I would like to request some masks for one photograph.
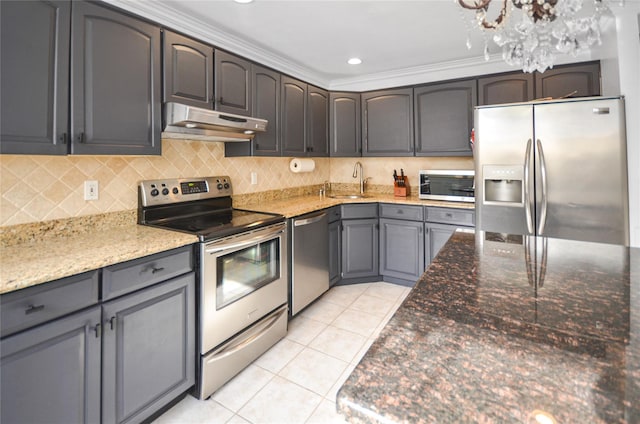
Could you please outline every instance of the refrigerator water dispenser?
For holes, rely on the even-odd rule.
[[[523,166],[513,165],[484,165],[483,170],[484,198],[483,201],[486,204],[494,204],[504,206],[520,206],[524,204],[524,173]]]

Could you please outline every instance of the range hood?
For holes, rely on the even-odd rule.
[[[195,107],[168,101],[165,105],[165,126],[161,137],[166,138],[191,139],[196,140],[234,142],[250,141],[254,137],[256,132],[265,132],[267,127],[267,121],[263,119],[248,117]]]

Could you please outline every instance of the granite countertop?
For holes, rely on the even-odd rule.
[[[297,216],[338,205],[345,204],[374,203],[391,203],[411,205],[432,206],[465,209],[475,209],[475,203],[437,201],[429,200],[420,200],[418,196],[396,197],[391,194],[377,194],[374,193],[366,195],[369,197],[353,199],[344,199],[332,198],[327,196],[311,195],[293,197],[281,200],[276,200],[246,205],[241,208],[281,214],[288,218]]]
[[[119,214],[103,214],[107,217],[95,216],[73,219],[55,223],[24,225],[11,229],[14,233],[12,238],[4,229],[3,239],[13,238],[15,242],[9,243],[5,241],[0,247],[0,294],[39,284],[91,270],[183,246],[197,242],[197,236],[138,225],[135,219],[135,211],[127,211]]]
[[[409,423],[508,422],[534,422],[537,414],[551,416],[558,423],[640,423],[640,249],[595,243],[483,233],[474,234],[458,230],[444,247],[365,355],[338,393],[338,410],[351,422]]]

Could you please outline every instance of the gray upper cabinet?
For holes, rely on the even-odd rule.
[[[72,101],[71,116],[72,141],[71,153],[78,154],[161,154],[161,53],[160,28],[127,15],[88,2],[74,2],[72,13],[71,97]]]
[[[307,112],[306,110],[307,84],[301,81],[283,75],[281,79],[281,132],[282,156],[299,156],[305,154],[305,142],[306,120]]]
[[[363,156],[410,156],[414,154],[413,126],[413,88],[405,88],[363,93],[361,97],[362,101],[362,116]]]
[[[432,84],[414,88],[415,137],[415,156],[470,156],[472,152],[469,145],[469,139],[473,124],[474,108],[477,104],[476,79],[448,83]]]
[[[307,156],[322,157],[328,156],[329,150],[329,126],[328,122],[329,104],[329,93],[325,90],[309,85],[308,84],[307,91],[308,114],[307,121],[307,137],[305,141],[305,150]]]
[[[478,105],[486,105],[529,101],[534,99],[534,74],[518,72],[513,73],[481,78],[478,79]]]
[[[69,48],[71,3],[67,1],[1,1],[0,5],[1,57],[1,91],[0,154],[67,154],[69,91]]]
[[[217,49],[214,56],[215,60],[215,96],[216,98],[214,108],[219,111],[248,116],[252,115],[251,98],[252,87],[251,68],[251,62],[226,52]]]
[[[558,98],[568,96],[574,97],[597,96],[601,95],[600,78],[600,67],[599,62],[592,62],[590,63],[578,64],[555,67],[542,73],[535,73],[536,98],[543,98],[547,97]]]
[[[329,114],[330,142],[329,156],[333,157],[358,157],[362,155],[361,124],[361,112],[360,93],[331,92],[329,104],[330,110]]]
[[[213,47],[192,39],[164,29],[163,34],[163,67],[164,75],[163,98],[165,102],[176,102],[202,108],[213,109],[214,86],[213,77],[213,60],[214,52]]]
[[[253,115],[258,118],[266,119],[268,123],[266,132],[256,134],[252,142],[253,146],[252,154],[258,156],[277,156],[281,155],[280,136],[280,74],[274,71],[255,65],[253,65],[252,70],[253,96]]]

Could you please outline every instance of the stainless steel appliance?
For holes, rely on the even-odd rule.
[[[196,396],[205,399],[232,377],[287,334],[288,296],[287,226],[283,216],[232,208],[232,187],[228,176],[199,178],[142,181],[139,186],[138,223],[197,235],[200,240],[198,247],[198,341],[199,359]]]
[[[624,100],[620,97],[600,97],[477,107],[475,112],[476,134],[475,159],[477,181],[476,192],[476,229],[504,233],[538,235],[550,237],[629,245],[627,172]]]
[[[249,117],[215,111],[172,102],[167,102],[164,106],[164,121],[163,138],[179,138],[196,139],[208,141],[250,141],[254,136],[256,132],[265,132],[267,127],[267,120]]]
[[[420,199],[467,202],[474,202],[474,180],[475,170],[419,170],[419,181],[420,185],[419,194]]]
[[[308,214],[292,219],[292,247],[291,251],[292,263],[290,304],[291,316],[295,315],[329,289],[329,271],[328,222],[328,214],[324,211]]]

